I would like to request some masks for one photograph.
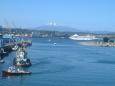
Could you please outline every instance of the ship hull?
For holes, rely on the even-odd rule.
[[[24,75],[28,75],[33,73],[29,72],[14,72],[2,71],[2,75],[5,76],[11,76]]]

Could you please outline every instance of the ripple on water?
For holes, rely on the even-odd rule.
[[[96,61],[96,63],[100,63],[107,64],[115,64],[115,61],[105,60],[100,60]]]
[[[57,65],[59,66],[57,66],[54,68],[55,67],[51,68],[53,67],[50,68],[45,69],[47,68],[43,69],[45,68],[39,69],[39,71],[34,71],[33,74],[49,74],[54,73],[65,72],[73,69],[75,67],[71,66]]]

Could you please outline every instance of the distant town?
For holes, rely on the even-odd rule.
[[[69,29],[73,29],[71,28],[63,27],[59,26],[61,27],[57,26],[59,27],[55,26],[51,27],[52,26],[48,27],[50,26],[42,26],[43,29],[41,29],[41,27],[33,29],[18,28],[5,28],[1,26],[0,27],[0,34],[12,34],[16,36],[20,36],[25,37],[23,36],[28,37],[56,37],[67,38],[74,34],[76,34],[76,33],[80,35],[85,35],[89,34],[90,35],[94,35],[99,38],[102,37],[100,38],[104,37],[115,38],[115,32],[95,32],[81,31],[77,30],[75,31],[67,30],[68,31],[64,30],[66,31],[58,30],[60,31],[56,30],[55,29],[55,28],[59,28],[64,29],[62,28],[67,29],[65,28]],[[52,29],[50,31],[49,27],[50,28]],[[46,29],[47,27],[48,29]]]

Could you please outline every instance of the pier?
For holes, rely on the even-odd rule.
[[[14,50],[12,48],[16,46],[26,46],[24,47],[31,46],[32,45],[32,41],[30,40],[14,40],[16,39],[10,36],[5,37],[7,36],[4,37],[3,35],[0,40],[0,45],[1,43],[0,50],[0,60],[4,58],[6,56],[11,52]]]

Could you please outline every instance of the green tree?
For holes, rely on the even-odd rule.
[[[114,40],[110,40],[111,43],[114,43]]]
[[[104,37],[103,40],[103,42],[109,42],[109,38],[108,37]]]

